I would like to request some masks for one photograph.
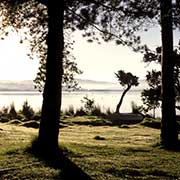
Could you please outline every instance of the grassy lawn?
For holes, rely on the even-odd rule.
[[[74,163],[79,167],[93,179],[98,180],[106,180],[147,179],[160,179],[158,180],[167,179],[180,179],[180,171],[179,167],[180,163],[180,152],[168,151],[161,148],[157,143],[159,140],[159,135],[160,131],[157,129],[149,128],[139,124],[124,126],[97,125],[97,120],[102,121],[107,121],[96,117],[77,117],[75,118],[69,118],[64,121],[64,128],[60,128],[60,138],[59,142],[64,150],[64,154]],[[26,148],[30,143],[32,139],[38,133],[37,129],[22,127],[21,126],[9,125],[5,123],[0,123],[0,179],[6,180],[25,179],[49,180],[56,179],[64,179],[62,173],[61,169],[52,167],[43,161],[25,151]],[[94,121],[93,125],[86,123],[91,121]]]

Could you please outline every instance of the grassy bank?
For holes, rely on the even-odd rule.
[[[123,126],[108,124],[106,119],[95,117],[90,117],[84,116],[82,117],[66,118],[63,123],[63,128],[60,129],[60,143],[64,150],[66,157],[79,167],[93,179],[98,180],[143,179],[174,179],[178,179],[180,176],[179,163],[180,165],[180,152],[168,151],[161,148],[157,143],[159,140],[159,129],[155,128],[145,127],[139,123]],[[63,175],[62,169],[51,167],[45,162],[30,154],[26,150],[34,136],[37,135],[37,129],[23,127],[18,125],[11,125],[7,123],[0,123],[0,179],[8,180],[23,179],[36,179],[40,180],[65,179]],[[92,121],[102,121],[97,125],[86,123]]]

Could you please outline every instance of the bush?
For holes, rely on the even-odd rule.
[[[15,109],[14,103],[11,103],[10,106],[9,113],[8,114],[10,115],[8,115],[10,119],[16,119],[17,117],[17,113]]]
[[[0,118],[0,122],[3,123],[9,122],[9,118],[7,116],[3,116]]]
[[[0,122],[5,123],[9,121],[8,114],[8,109],[10,108],[3,106],[2,110],[1,108],[0,117]]]
[[[105,114],[108,115],[114,114],[113,113],[109,107],[106,109],[106,110]]]
[[[10,108],[3,106],[1,110],[1,116],[6,116],[7,118],[8,114],[8,109]]]
[[[84,110],[87,114],[91,114],[91,113],[95,107],[95,103],[94,99],[87,98],[89,97],[87,96],[83,97],[83,100],[80,101],[84,104]]]
[[[21,124],[23,126],[33,128],[39,128],[39,122],[32,120],[30,121],[28,121]]]
[[[22,110],[20,112],[25,116],[26,120],[28,120],[33,119],[34,113],[33,107],[32,109],[30,105],[28,105],[28,101],[25,101],[22,106]]]
[[[103,115],[103,114],[99,105],[97,106],[95,106],[90,113],[91,115],[95,116],[99,116]]]
[[[76,116],[82,116],[87,115],[87,114],[82,107],[78,109],[77,108],[75,115]]]
[[[139,124],[149,127],[159,129],[161,128],[161,123],[160,119],[147,118],[143,118],[145,119]]]
[[[27,118],[22,114],[20,113],[22,112],[18,112],[17,115],[17,119],[21,120],[22,121]]]
[[[33,120],[40,121],[41,119],[41,109],[39,109],[34,113]]]

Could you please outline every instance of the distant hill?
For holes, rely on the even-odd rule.
[[[16,81],[11,81],[1,80],[0,83],[0,91],[38,91],[34,89],[33,81],[32,80]]]
[[[77,79],[78,82],[81,88],[80,90],[97,91],[107,91],[122,90],[123,88],[124,87],[120,86],[118,82],[117,83],[113,82],[98,81],[92,80]],[[1,79],[0,84],[0,91],[36,91],[38,90],[34,89],[34,85],[32,80],[16,81],[2,81]],[[147,86],[144,80],[140,80],[140,82],[139,86],[135,87],[132,87],[132,90],[141,90],[147,87]]]
[[[118,83],[112,82],[99,81],[89,80],[77,79],[78,82],[81,88],[81,90],[91,90],[89,91],[98,90],[110,90],[108,91],[113,90],[111,91],[116,90],[123,90],[123,87],[117,82]],[[140,80],[139,83],[140,84],[136,87],[132,87],[132,90],[141,90],[147,88],[148,86],[145,81],[146,80]]]

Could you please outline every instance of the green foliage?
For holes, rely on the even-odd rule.
[[[10,105],[9,114],[9,118],[12,119],[16,119],[17,118],[17,114],[14,103],[11,103]]]
[[[161,72],[153,69],[152,71],[148,71],[146,77],[146,81],[148,84],[149,88],[145,89],[141,92],[141,96],[144,106],[144,111],[147,112],[152,109],[153,109],[153,117],[155,117],[155,112],[156,108],[160,107],[161,95]],[[143,60],[146,64],[147,63],[155,62],[159,64],[161,61],[161,51],[162,51],[161,47],[157,47],[155,51],[151,51],[150,49],[146,49],[146,51],[144,55]]]
[[[32,119],[34,115],[34,111],[32,107],[28,104],[28,101],[25,101],[22,106],[22,110],[19,111],[29,120]]]
[[[84,109],[85,108],[81,107],[77,109],[76,110],[75,116],[83,116],[87,115],[87,114]]]
[[[87,97],[83,97],[86,98],[82,100],[84,105],[80,107],[75,110],[73,105],[71,105],[66,109],[63,111],[62,110],[62,114],[63,118],[66,118],[70,116],[70,117],[75,116],[103,116],[106,114],[112,114],[111,110],[110,109],[109,107],[106,111],[106,113],[103,112],[101,107],[99,106],[101,105],[94,105],[96,104],[92,102],[95,101],[91,99],[86,96]]]
[[[137,86],[139,85],[138,78],[137,76],[131,75],[133,74],[129,72],[127,73],[122,70],[119,70],[116,74],[115,72],[116,77],[118,80],[120,84],[120,85],[124,86],[128,85],[126,86]]]
[[[105,112],[106,115],[111,115],[113,113],[111,109],[109,108],[111,107],[108,107]]]
[[[158,89],[161,85],[161,72],[159,71],[153,70],[151,71],[152,72],[148,71],[146,76],[146,80],[149,86],[154,89]]]
[[[103,114],[100,106],[95,104],[95,100],[93,99],[91,99],[87,96],[86,96],[80,101],[84,104],[83,105],[82,109],[84,109],[84,112],[88,115],[99,116],[104,115],[104,112]]]
[[[91,112],[89,113],[93,116],[101,116],[105,114],[103,113],[102,112],[101,107],[99,105],[95,105]]]
[[[161,93],[161,72],[159,71],[151,70],[153,71],[149,72],[148,73],[146,76],[146,80],[150,88],[146,89],[143,90],[141,94],[142,99],[143,103],[145,106],[144,108],[146,112],[147,112],[152,109],[154,110],[154,114],[155,112],[156,107],[157,109],[160,105]],[[153,115],[155,118],[155,114]]]
[[[38,122],[34,120],[32,120],[25,122],[21,123],[21,126],[32,128],[39,128],[39,122]]]
[[[13,124],[16,124],[16,119],[18,122],[17,121],[17,125],[19,121],[21,122],[25,120],[26,121],[28,121],[32,119],[36,121],[40,121],[41,117],[41,110],[38,110],[34,111],[32,107],[29,105],[27,101],[25,101],[22,106],[22,109],[21,109],[17,111],[16,110],[15,106],[13,102],[8,106],[6,108],[4,105],[0,111],[0,122],[9,122]],[[15,122],[12,121],[14,120]]]
[[[149,127],[159,129],[161,128],[161,120],[159,119],[148,118],[144,118],[144,120],[139,124]]]
[[[84,110],[87,114],[91,114],[92,110],[93,111],[95,107],[95,100],[93,99],[88,98],[88,96],[84,96],[82,100],[80,101],[84,104],[83,108],[84,106]]]
[[[147,111],[153,109],[154,113],[153,117],[154,116],[155,118],[155,109],[159,107],[160,107],[161,102],[162,98],[161,97],[161,72],[159,71],[154,70],[147,72],[146,79],[146,80],[149,86],[149,88],[142,91],[141,95],[144,106],[145,105],[144,109]],[[179,96],[180,92],[180,78],[179,80],[180,74],[180,67],[179,60],[180,54],[179,47],[178,47],[174,50],[173,54],[175,58],[174,77],[174,84],[176,96],[176,99],[178,99],[177,97]],[[145,63],[149,63],[154,62],[160,65],[161,59],[162,48],[161,47],[157,47],[155,51],[149,50],[151,49],[146,49],[146,51],[144,55],[143,60]]]
[[[8,115],[8,111],[9,107],[7,107],[3,106],[1,110],[1,115],[7,116]]]
[[[141,94],[142,100],[144,104],[145,106],[146,104],[146,108],[144,108],[148,111],[152,109],[155,109],[159,107],[160,105],[160,100],[161,90],[160,88],[156,89],[151,88],[147,89],[144,89]]]

